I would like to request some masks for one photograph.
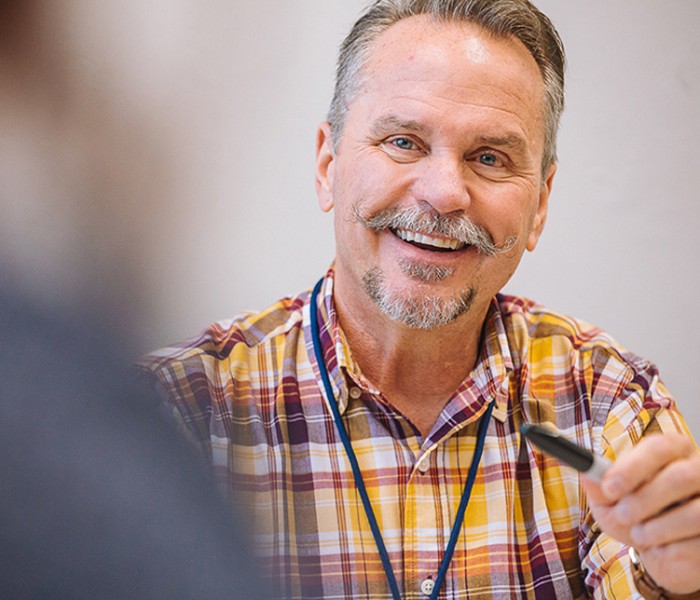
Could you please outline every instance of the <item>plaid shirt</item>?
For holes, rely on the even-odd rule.
[[[425,440],[364,376],[355,362],[337,320],[332,297],[333,269],[326,276],[319,302],[321,343],[333,389],[357,457],[403,598],[425,600],[426,580],[435,578],[449,537],[473,453],[478,422],[491,399],[495,404],[478,473],[441,598],[638,598],[624,547],[598,529],[589,514],[577,472],[529,447],[519,433],[521,423],[551,422],[579,444],[613,459],[651,431],[689,431],[652,364],[623,350],[603,332],[581,322],[550,312],[527,300],[500,295],[493,299],[483,330],[480,356],[472,373],[455,392]],[[351,471],[328,405],[310,337],[309,291],[292,298],[283,299],[265,311],[215,323],[196,338],[146,356],[139,365],[153,375],[183,427],[208,456],[231,501],[249,510],[260,560],[271,571],[280,598],[391,598],[386,576]]]

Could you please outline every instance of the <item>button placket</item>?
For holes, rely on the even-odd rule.
[[[416,514],[416,553],[415,570],[413,574],[413,585],[417,587],[421,597],[427,599],[432,595],[435,585],[435,577],[443,551],[441,537],[438,533],[440,491],[434,487],[430,475],[436,467],[435,448],[428,450],[424,449],[415,467],[415,476],[411,478],[413,487],[417,495]]]

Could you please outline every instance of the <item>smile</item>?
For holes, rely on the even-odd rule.
[[[424,250],[443,252],[455,251],[464,248],[466,244],[458,240],[453,239],[439,238],[404,229],[392,229],[391,231],[402,240]]]

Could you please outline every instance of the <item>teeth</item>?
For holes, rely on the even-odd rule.
[[[396,229],[395,232],[398,237],[403,240],[409,242],[414,242],[426,245],[436,246],[434,247],[456,250],[462,248],[465,244],[457,240],[452,239],[438,238],[433,237],[408,230],[400,229]]]

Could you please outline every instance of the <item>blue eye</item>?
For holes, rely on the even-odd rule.
[[[395,139],[393,143],[400,149],[405,150],[410,150],[414,149],[414,145],[413,141],[408,138],[404,137],[400,137]]]
[[[487,153],[483,153],[479,155],[479,162],[487,166],[496,166],[498,162],[497,157],[493,154]]]

